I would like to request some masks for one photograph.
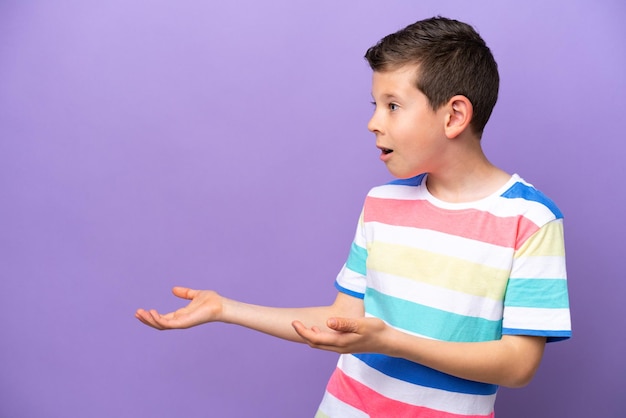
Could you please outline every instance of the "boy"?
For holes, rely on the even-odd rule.
[[[336,279],[337,297],[331,306],[290,309],[255,306],[225,298],[214,292],[175,287],[174,295],[192,301],[180,310],[163,315],[153,310],[137,310],[137,319],[157,329],[185,328],[214,321],[237,324],[285,339],[305,343],[312,347],[342,353],[316,416],[321,417],[493,417],[497,386],[521,387],[531,380],[540,362],[546,342],[570,338],[570,322],[565,270],[562,215],[551,201],[516,175],[510,175],[491,164],[482,152],[480,138],[497,98],[499,79],[496,62],[482,38],[467,24],[439,17],[420,21],[386,37],[367,51],[366,58],[373,70],[372,93],[375,109],[367,128],[375,134],[382,161],[398,180],[371,190],[366,198],[348,260]]]

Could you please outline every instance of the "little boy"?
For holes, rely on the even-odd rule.
[[[191,301],[186,307],[165,315],[140,309],[135,314],[140,321],[157,329],[185,328],[213,321],[237,324],[291,341],[308,343],[311,347],[342,353],[316,417],[493,417],[497,386],[521,387],[531,380],[540,363],[545,343],[571,337],[566,278],[562,214],[549,199],[516,175],[510,175],[491,164],[482,152],[480,138],[496,102],[499,82],[497,64],[482,38],[467,24],[440,17],[420,21],[386,37],[367,51],[366,58],[373,70],[372,93],[375,109],[367,128],[375,135],[381,159],[398,180],[371,190],[366,198],[348,260],[336,279],[337,297],[330,306],[292,309],[265,307],[236,302],[214,292],[175,287],[174,295]]]

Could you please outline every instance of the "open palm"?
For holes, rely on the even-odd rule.
[[[206,290],[196,290],[183,287],[174,287],[172,291],[174,295],[180,298],[190,300],[188,305],[173,312],[162,314],[153,309],[148,310],[138,309],[135,314],[136,318],[147,325],[160,330],[171,329],[181,329],[188,328],[205,323],[219,320],[222,310],[222,303],[221,296],[214,291]]]

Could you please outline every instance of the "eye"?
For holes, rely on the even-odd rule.
[[[388,108],[389,106],[389,110],[394,111],[398,109],[400,107],[395,103],[389,103]]]

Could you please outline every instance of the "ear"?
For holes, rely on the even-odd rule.
[[[446,106],[445,135],[450,139],[455,138],[468,129],[473,116],[473,108],[472,104],[468,98],[462,95],[452,96]]]

